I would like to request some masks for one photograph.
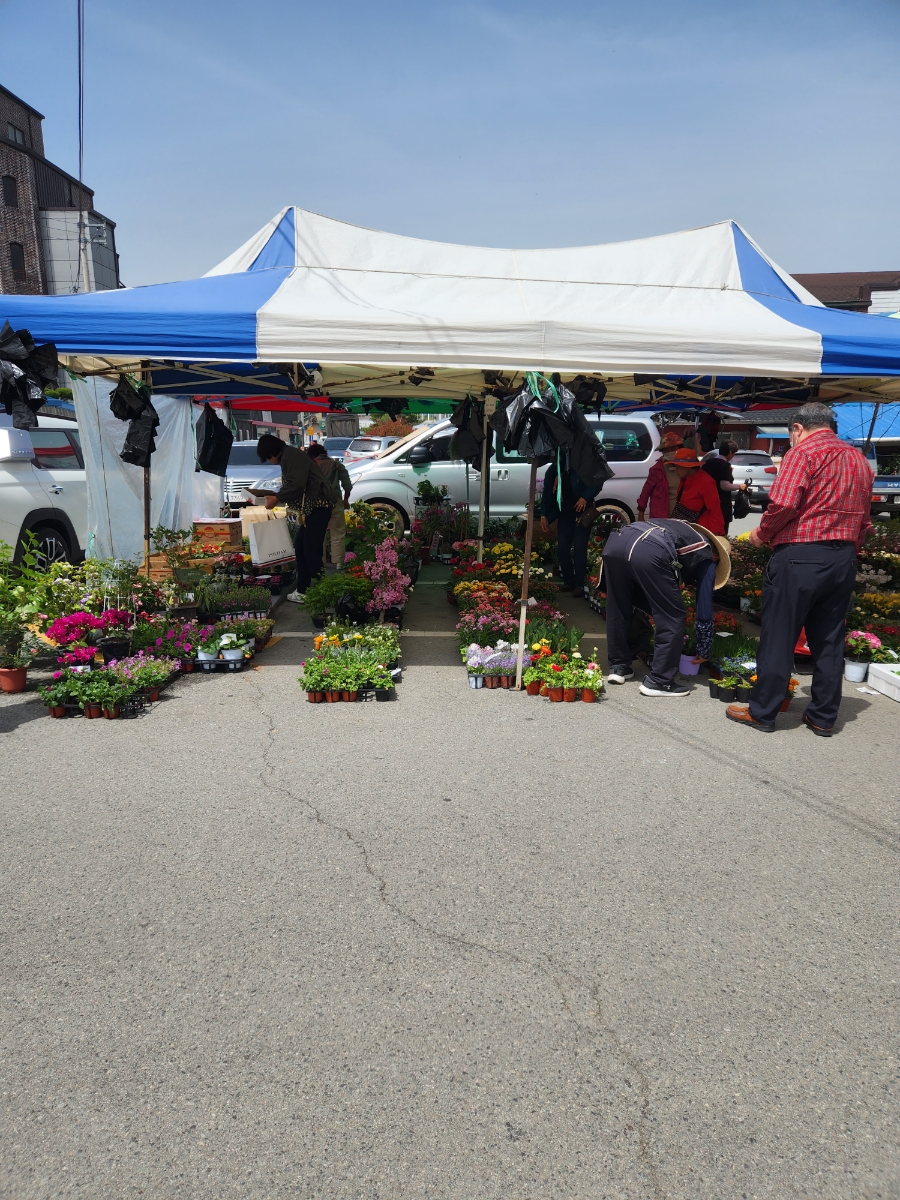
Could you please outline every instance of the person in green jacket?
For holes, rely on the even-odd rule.
[[[315,442],[307,448],[307,453],[314,458],[329,485],[333,506],[328,528],[330,543],[330,561],[341,571],[344,565],[346,527],[345,510],[349,508],[349,498],[352,487],[352,481],[346,468],[341,460],[330,458],[324,446]]]
[[[584,483],[574,470],[564,468],[561,475],[561,487],[557,488],[557,468],[554,462],[548,467],[544,479],[540,511],[542,532],[546,533],[553,522],[557,523],[558,556],[559,568],[564,581],[564,589],[571,591],[573,595],[584,597],[587,566],[587,551],[591,526],[596,515],[594,499],[597,488]]]

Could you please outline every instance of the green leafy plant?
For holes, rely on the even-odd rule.
[[[77,675],[72,682],[71,691],[74,698],[82,709],[89,704],[93,704],[110,709],[116,706],[136,690],[133,683],[125,680],[113,670],[107,668]]]
[[[77,702],[76,688],[80,675],[66,670],[55,672],[52,682],[41,687],[39,693],[43,703],[49,707],[58,707]]]
[[[422,479],[417,486],[417,496],[424,502],[428,504],[442,504],[449,496],[449,487],[445,484],[438,487],[434,485],[427,479]]]
[[[345,594],[350,594],[359,606],[364,607],[373,596],[374,586],[368,578],[361,578],[343,573],[322,576],[308,587],[303,604],[304,609],[312,615],[321,615],[334,608],[339,598]]]
[[[20,668],[29,666],[45,647],[25,625],[20,617],[13,613],[0,612],[0,668]]]

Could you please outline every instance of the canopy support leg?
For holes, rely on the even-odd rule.
[[[521,691],[522,684],[523,662],[525,643],[525,634],[531,557],[533,536],[537,465],[536,460],[532,460],[530,474],[522,584],[520,603],[519,632],[517,648],[516,678],[515,689]]]
[[[485,410],[483,425],[484,437],[482,445],[478,532],[477,539],[478,544],[476,561],[481,564],[483,560],[486,495],[487,478],[489,465],[487,452],[488,448],[488,415]]]
[[[150,466],[143,467],[143,498],[144,520],[144,565],[148,580],[150,576],[150,551],[151,505]]]

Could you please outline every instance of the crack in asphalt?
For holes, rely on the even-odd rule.
[[[297,795],[283,782],[269,758],[275,747],[275,718],[264,705],[261,689],[257,688],[260,699],[260,710],[269,723],[266,733],[269,745],[262,755],[264,770],[260,771],[260,778],[267,787],[274,787],[295,802],[305,805],[318,825],[342,836],[352,845],[361,859],[364,869],[376,886],[379,902],[398,918],[410,924],[425,936],[468,950],[478,951],[536,971],[549,978],[559,994],[562,1006],[573,1028],[576,1044],[581,1033],[593,1039],[597,1038],[597,1030],[587,1025],[576,1015],[560,977],[566,979],[572,989],[584,991],[591,999],[600,1036],[607,1038],[617,1057],[637,1077],[639,1101],[638,1135],[639,1157],[648,1175],[655,1200],[664,1200],[665,1196],[653,1158],[649,1132],[651,1103],[649,1078],[640,1060],[625,1048],[616,1030],[607,1022],[599,984],[581,979],[548,955],[542,955],[543,962],[530,959],[513,951],[487,945],[427,925],[389,897],[387,880],[375,867],[366,844],[348,828],[328,819],[313,801]],[[259,681],[248,675],[245,681],[258,685]]]

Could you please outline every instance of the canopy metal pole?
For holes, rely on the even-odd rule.
[[[863,454],[867,457],[869,448],[871,444],[873,434],[880,406],[880,402],[874,404],[873,412],[866,440],[863,450]]]
[[[528,507],[527,512],[524,558],[520,604],[519,633],[517,648],[516,680],[515,689],[521,691],[525,642],[525,634],[531,557],[533,536],[537,465],[536,459],[531,461]]]
[[[488,446],[488,415],[486,409],[483,420],[484,439],[482,445],[480,491],[479,509],[477,562],[481,563],[483,559],[483,544],[484,538],[486,486],[488,470],[488,458],[487,454]]]
[[[143,467],[143,498],[144,520],[144,565],[147,577],[150,578],[151,571],[150,567],[151,513],[151,487],[150,466]],[[141,380],[152,392],[153,386],[149,361],[143,360],[141,364]]]

